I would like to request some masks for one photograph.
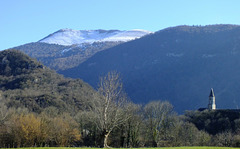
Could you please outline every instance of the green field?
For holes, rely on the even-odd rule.
[[[134,149],[240,149],[240,148],[226,147],[162,147],[158,148],[131,148]],[[75,148],[65,147],[29,147],[25,148],[19,148],[22,149],[60,149],[58,148],[63,149],[101,149],[99,148],[80,148],[82,147],[77,148],[73,147]],[[10,149],[8,148],[0,148],[3,149]],[[128,149],[126,148],[118,148],[121,149]]]

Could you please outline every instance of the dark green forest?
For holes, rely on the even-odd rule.
[[[120,73],[113,71],[109,72],[102,76],[99,76],[98,87],[96,90],[80,79],[73,79],[65,78],[25,54],[16,50],[6,50],[0,52],[0,147],[21,147],[44,146],[70,146],[74,147],[78,146],[101,147],[144,147],[177,146],[229,146],[240,147],[240,114],[238,110],[192,111],[186,111],[184,115],[179,115],[175,112],[172,104],[165,100],[158,100],[152,101],[143,105],[138,104],[134,104],[125,92]]]

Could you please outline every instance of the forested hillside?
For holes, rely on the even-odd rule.
[[[199,130],[203,130],[207,132],[212,135],[220,134],[224,132],[226,132],[225,134],[231,133],[236,134],[238,134],[240,129],[240,110],[236,110],[226,109],[227,110],[222,109],[221,110],[217,110],[207,111],[209,110],[201,111],[188,111],[185,113],[185,117],[186,115],[188,121],[194,124]]]
[[[83,43],[79,45],[63,46],[64,45],[51,44],[40,42],[33,42],[35,43],[30,43],[26,44],[16,47],[13,48],[21,51],[34,58],[35,58],[40,61],[45,65],[57,71],[68,69],[77,66],[99,51],[101,51],[119,44],[123,42],[103,42],[87,43]]]
[[[116,70],[122,74],[125,89],[128,94],[135,103],[146,103],[149,101],[158,99],[167,100],[171,102],[177,112],[182,113],[186,110],[194,110],[203,107],[207,107],[209,91],[213,87],[215,91],[217,108],[238,108],[240,101],[239,99],[240,95],[239,89],[240,75],[240,43],[240,26],[236,25],[211,25],[207,26],[179,26],[165,29],[139,39],[119,45],[98,53],[83,63],[76,67],[63,71],[58,71],[63,75],[69,77],[82,79],[96,88],[97,82],[99,76],[111,70]]]
[[[185,114],[180,116],[175,113],[173,105],[167,101],[159,100],[150,102],[144,105],[133,104],[124,90],[124,85],[118,72],[109,72],[105,75],[100,77],[98,90],[93,90],[89,85],[80,80],[67,79],[46,67],[37,61],[18,51],[14,50],[5,50],[0,53],[0,140],[0,147],[29,147],[38,146],[42,147],[46,146],[55,147],[66,146],[115,147],[149,147],[172,146],[231,146],[240,147],[239,122],[239,112],[223,110],[212,111],[206,110],[202,112],[196,111],[190,111]]]
[[[45,108],[52,106],[57,108],[62,111],[66,111],[72,113],[84,108],[85,103],[92,99],[95,91],[86,83],[81,80],[77,79],[75,80],[71,79],[67,79],[33,59],[26,55],[21,52],[14,50],[6,50],[1,52],[0,53],[0,90],[3,90],[2,98],[8,100],[7,105],[14,107],[26,107],[31,111],[39,113]]]

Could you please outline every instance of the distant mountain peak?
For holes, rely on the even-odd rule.
[[[240,27],[240,25],[224,24],[214,24],[212,25],[204,25],[206,26],[199,25],[195,25],[191,26],[187,25],[182,25],[171,27],[166,28],[162,30],[160,30],[154,33],[159,33],[167,31],[175,31],[192,32],[213,32],[211,33],[225,31],[235,29]]]
[[[65,28],[67,29],[61,29],[55,32],[40,40],[39,42],[42,42],[52,44],[56,44],[68,46],[69,45],[86,43],[101,42],[109,41],[113,41],[120,42],[118,41],[124,42],[136,39],[146,35],[152,33],[152,32],[140,29],[135,29],[127,31],[113,30],[101,30],[103,29],[95,30],[76,30]]]

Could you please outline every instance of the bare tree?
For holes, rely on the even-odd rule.
[[[129,118],[130,117],[128,114],[127,109],[129,108],[127,105],[127,100],[126,96],[123,92],[122,87],[123,86],[118,72],[110,72],[104,77],[100,78],[100,82],[99,86],[98,93],[96,96],[95,100],[93,100],[92,109],[96,117],[95,123],[96,123],[97,128],[101,131],[103,138],[103,143],[104,147],[109,147],[108,144],[108,139],[110,134],[113,130],[115,128],[121,125],[126,122]]]

